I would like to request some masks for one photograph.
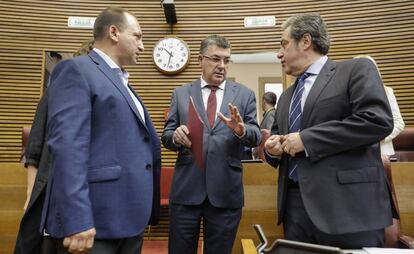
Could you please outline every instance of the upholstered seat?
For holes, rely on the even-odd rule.
[[[172,181],[173,174],[174,172],[174,168],[172,167],[163,167],[162,166],[161,171],[160,182],[161,180],[160,189],[160,200],[161,206],[168,206],[169,204],[169,197]]]
[[[391,157],[396,159],[398,161],[414,161],[414,127],[406,127],[397,137],[392,140],[395,152],[395,155]]]

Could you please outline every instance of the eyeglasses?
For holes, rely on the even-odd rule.
[[[223,64],[227,66],[228,65],[232,64],[232,60],[229,59],[231,58],[225,58],[215,57],[211,57],[206,55],[202,55],[202,56],[210,61],[215,64],[217,64],[221,63],[222,60],[223,62]]]

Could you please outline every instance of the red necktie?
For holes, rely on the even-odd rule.
[[[213,127],[215,119],[217,105],[216,90],[219,88],[216,86],[207,86],[211,91],[209,97],[208,96],[207,109],[207,114],[210,126]]]

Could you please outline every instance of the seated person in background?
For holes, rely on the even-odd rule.
[[[262,130],[264,129],[271,130],[275,115],[275,107],[277,100],[277,96],[275,93],[271,92],[267,92],[263,94],[262,101],[263,118],[260,124],[260,129]],[[252,153],[253,159],[256,159],[260,157],[259,154],[259,149],[260,148],[256,147],[252,149]],[[266,140],[262,140],[263,143]]]
[[[400,112],[398,104],[392,88],[384,85],[385,90],[386,94],[392,113],[394,125],[393,132],[380,142],[381,153],[383,160],[389,160],[389,156],[394,155],[395,153],[392,142],[392,140],[400,134],[404,130],[405,124]],[[367,55],[359,55],[354,58],[366,58],[372,61],[376,66],[379,73],[379,69],[377,64],[375,60],[371,56]]]
[[[263,96],[262,108],[264,112],[263,114],[263,118],[260,124],[260,129],[266,129],[270,130],[272,126],[274,120],[275,114],[275,107],[277,100],[277,96],[275,93],[271,92],[266,92]]]

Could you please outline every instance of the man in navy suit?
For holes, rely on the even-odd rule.
[[[144,229],[148,223],[156,223],[158,219],[159,200],[160,146],[159,140],[147,110],[139,97],[128,83],[128,73],[123,66],[137,63],[140,54],[144,49],[141,29],[137,20],[132,14],[120,8],[110,7],[99,14],[94,25],[95,48],[88,55],[61,62],[54,69],[48,91],[48,118],[47,122],[48,142],[51,158],[51,166],[41,224],[41,230],[53,237],[59,249],[58,253],[140,253],[142,245]]]
[[[392,131],[393,122],[391,113],[380,76],[374,64],[369,59],[355,59],[336,63],[327,57],[330,45],[326,24],[318,14],[303,14],[289,18],[282,26],[281,46],[278,56],[286,73],[298,77],[297,81],[282,94],[279,100],[272,129],[272,136],[266,141],[267,161],[275,167],[279,166],[278,197],[279,224],[283,222],[286,239],[329,245],[350,249],[365,247],[381,247],[384,243],[384,228],[392,223],[392,207],[378,143]]]
[[[256,109],[255,94],[245,86],[225,79],[227,68],[231,62],[230,58],[231,50],[229,40],[217,35],[212,35],[202,41],[198,58],[202,71],[201,78],[176,89],[172,96],[172,101],[168,117],[162,137],[162,141],[165,147],[178,153],[170,195],[170,205],[169,254],[188,254],[197,253],[198,240],[201,220],[203,224],[205,254],[220,253],[224,254],[231,253],[232,248],[241,216],[241,210],[244,202],[242,178],[242,165],[241,160],[244,146],[255,147],[260,143],[261,135],[256,119]],[[203,122],[203,147],[204,165],[198,166],[190,149],[191,143],[187,126],[189,97],[193,98],[195,106]]]

